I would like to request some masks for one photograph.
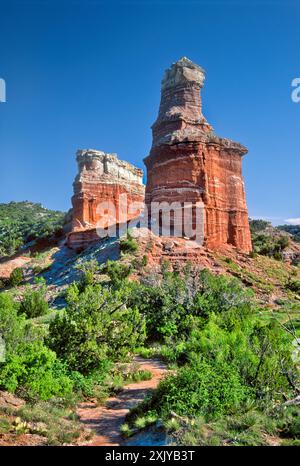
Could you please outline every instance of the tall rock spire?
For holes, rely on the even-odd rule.
[[[210,248],[216,248],[223,245],[230,244],[245,252],[249,252],[252,248],[242,172],[242,156],[247,153],[247,149],[239,143],[216,136],[202,113],[202,102],[200,93],[205,77],[204,70],[184,56],[165,71],[161,87],[161,98],[158,116],[152,127],[153,135],[153,143],[149,156],[144,159],[147,170],[146,201],[152,222],[154,217],[151,211],[152,203],[176,203],[180,206],[187,202],[193,205],[202,203],[205,212],[203,229],[204,233],[204,244]],[[192,215],[193,223],[198,221]]]
[[[169,134],[175,131],[185,130],[187,134],[187,128],[204,132],[212,131],[212,127],[207,123],[205,118],[202,113],[202,105],[200,91],[204,84],[205,74],[204,70],[187,58],[183,57],[166,70],[161,85],[161,98],[158,116],[156,122],[152,125],[153,135],[153,145],[157,145],[168,138]]]

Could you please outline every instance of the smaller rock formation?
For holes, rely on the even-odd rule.
[[[72,199],[73,210],[71,231],[68,236],[68,245],[77,249],[81,248],[99,239],[96,228],[107,228],[113,225],[126,222],[138,217],[143,209],[145,188],[142,182],[143,172],[129,163],[118,159],[117,155],[89,149],[77,151],[76,157],[78,165],[78,173],[73,184],[74,192]]]

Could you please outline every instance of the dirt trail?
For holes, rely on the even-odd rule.
[[[93,436],[92,441],[87,444],[91,446],[114,446],[121,445],[124,441],[120,433],[120,427],[125,421],[125,417],[129,410],[143,400],[148,392],[156,387],[161,379],[166,375],[168,371],[166,367],[161,361],[154,359],[147,360],[137,357],[134,361],[139,364],[140,369],[152,371],[153,376],[151,380],[143,381],[126,385],[118,395],[114,397],[110,397],[106,402],[104,406],[98,406],[93,402],[87,402],[80,404],[77,413],[80,417],[80,421],[89,429],[93,431],[95,435]]]

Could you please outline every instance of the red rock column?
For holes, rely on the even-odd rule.
[[[161,99],[158,117],[152,128],[153,132],[153,143],[149,156],[144,159],[147,171],[146,202],[152,222],[151,206],[152,202],[179,203],[189,203],[193,205],[203,201],[205,208],[205,244],[212,249],[225,244],[230,244],[245,252],[249,252],[252,248],[242,172],[242,156],[248,152],[245,147],[228,139],[220,138],[213,133],[212,128],[207,122],[202,113],[200,90],[204,81],[204,71],[186,58],[182,58],[166,71],[162,84]]]

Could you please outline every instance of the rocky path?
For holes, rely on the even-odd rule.
[[[166,367],[161,361],[154,359],[147,360],[137,357],[134,361],[139,364],[141,370],[149,370],[153,375],[152,380],[143,381],[126,385],[118,395],[114,397],[110,397],[106,402],[104,406],[99,406],[94,402],[85,402],[80,405],[77,411],[81,422],[89,429],[94,432],[93,440],[87,444],[93,446],[114,446],[121,445],[124,441],[120,433],[120,427],[125,421],[125,417],[129,410],[143,400],[148,392],[156,387],[161,379],[166,375],[168,371]]]

